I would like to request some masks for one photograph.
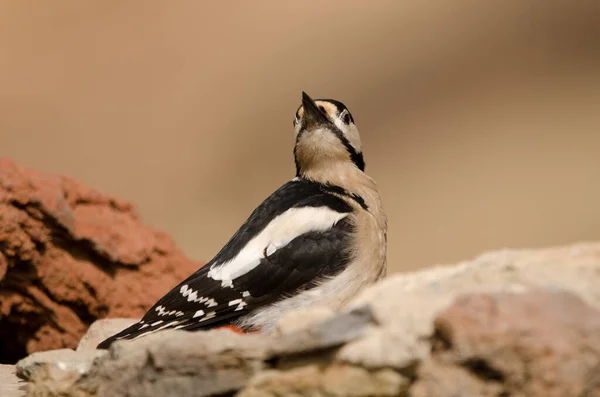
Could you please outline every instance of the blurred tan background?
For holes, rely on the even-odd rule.
[[[135,202],[145,221],[170,233],[189,256],[202,261],[210,259],[261,200],[294,174],[292,118],[304,89],[313,97],[337,98],[350,107],[362,134],[368,173],[378,181],[389,215],[389,255],[391,272],[469,258],[484,250],[508,247],[532,247],[599,238],[600,231],[600,1],[483,2],[435,1],[254,1],[250,2],[154,1],[38,2],[18,0],[0,0],[0,155],[39,169],[70,175],[96,188]]]

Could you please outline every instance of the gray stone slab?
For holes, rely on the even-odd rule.
[[[0,397],[20,397],[25,396],[25,392],[26,382],[20,379],[16,375],[16,365],[6,365],[0,364]]]

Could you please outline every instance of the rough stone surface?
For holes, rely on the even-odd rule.
[[[255,376],[237,396],[242,397],[277,397],[281,396],[344,397],[399,396],[408,386],[409,381],[393,370],[387,369],[370,371],[363,368],[345,365],[335,365],[323,367],[316,365],[309,365],[285,371],[273,370],[265,371]]]
[[[276,329],[276,333],[282,335],[291,333],[298,330],[305,329],[312,325],[331,317],[334,313],[330,308],[318,306],[313,308],[303,308],[288,313],[283,316],[277,325]]]
[[[300,313],[287,315],[274,335],[248,334],[242,335],[226,330],[193,333],[166,331],[135,340],[116,342],[104,357],[97,359],[86,374],[62,370],[55,365],[44,365],[32,376],[29,396],[80,397],[124,395],[135,396],[229,396],[235,393],[242,397],[265,396],[399,396],[404,397],[441,396],[527,397],[551,396],[600,397],[600,244],[579,244],[560,248],[494,252],[455,266],[439,267],[415,273],[396,275],[367,289],[346,307],[335,314],[317,307],[301,312],[312,318],[294,325],[292,319]]]
[[[369,306],[364,306],[331,317],[319,322],[310,324],[305,328],[283,335],[271,346],[270,353],[277,356],[305,353],[336,347],[355,339],[365,334],[374,323],[373,315]]]
[[[84,336],[81,339],[77,347],[76,351],[90,351],[95,350],[98,344],[107,338],[128,327],[138,321],[137,319],[119,318],[115,318],[111,319],[103,319],[95,321],[88,329]]]
[[[131,204],[102,194],[69,178],[35,171],[19,166],[8,160],[0,160],[0,362],[12,363],[32,352],[66,347],[74,349],[86,329],[95,319],[106,317],[141,317],[150,306],[172,287],[196,269],[198,265],[184,257],[168,236],[143,225]]]
[[[106,354],[107,351],[97,350],[82,352],[77,352],[71,349],[60,349],[41,352],[36,352],[21,360],[16,364],[17,374],[20,378],[27,379],[31,378],[36,371],[41,367],[50,364],[54,365],[60,369],[71,372],[86,373],[90,369],[92,364],[95,359]]]
[[[167,331],[131,341],[120,341],[111,346],[109,354],[95,361],[89,373],[78,378],[66,374],[74,372],[63,371],[59,374],[54,370],[38,371],[32,379],[34,387],[30,395],[54,395],[71,396],[94,395],[107,397],[124,395],[145,397],[173,395],[190,396],[203,396],[222,395],[239,389],[247,382],[249,378],[263,368],[268,344],[265,337],[260,335],[240,335],[225,329],[206,332]]]
[[[370,304],[379,327],[361,338],[344,346],[337,355],[340,361],[361,365],[371,368],[390,367],[408,371],[418,362],[428,357],[430,352],[429,336],[433,334],[434,317],[450,305],[459,294],[477,292],[524,291],[539,287],[571,291],[593,306],[600,307],[600,244],[589,243],[541,250],[508,250],[486,253],[471,261],[452,266],[440,266],[413,273],[392,275],[377,285],[367,289],[349,304],[349,308]]]
[[[592,308],[575,295],[561,291],[538,291],[520,294],[510,293],[484,294],[474,294],[461,297],[449,308],[438,316],[435,322],[436,330],[433,341],[434,351],[431,362],[418,369],[418,380],[412,389],[413,397],[427,396],[431,397],[453,395],[470,390],[471,395],[508,396],[583,396],[600,395],[600,311]]]
[[[48,364],[40,367],[32,376],[29,387],[26,390],[26,396],[31,397],[58,396],[62,397],[70,395],[81,397],[91,397],[94,395],[84,391],[76,389],[74,385],[81,376],[78,372],[66,371],[57,367],[56,365]]]
[[[25,391],[26,383],[18,378],[16,374],[16,367],[13,365],[4,365],[0,364],[0,397],[21,397],[25,395]]]

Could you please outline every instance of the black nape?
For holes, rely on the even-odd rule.
[[[366,163],[365,165],[363,154],[355,151],[350,153],[351,160],[353,161],[360,170],[364,172]]]

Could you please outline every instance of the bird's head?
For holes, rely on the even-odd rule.
[[[320,99],[314,100],[303,92],[302,103],[295,114],[294,125],[296,132],[296,143],[294,152],[298,177],[313,167],[327,167],[337,163],[346,163],[363,171],[365,166],[362,153],[362,148],[359,134],[353,118],[346,106],[339,101],[328,99]]]

